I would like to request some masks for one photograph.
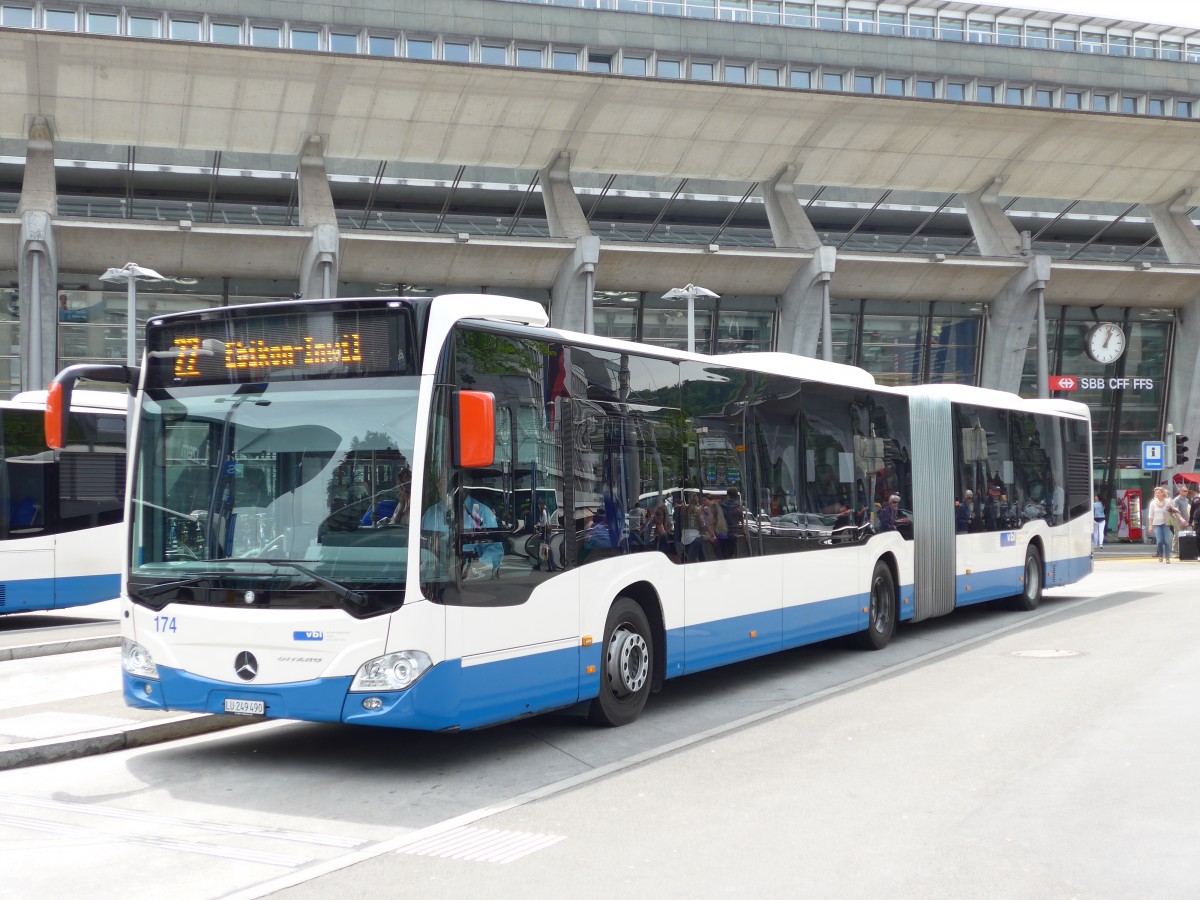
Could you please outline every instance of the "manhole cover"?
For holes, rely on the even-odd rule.
[[[1079,651],[1060,649],[1031,649],[1027,650],[1014,651],[1010,654],[1013,656],[1027,658],[1032,658],[1051,659],[1077,657],[1083,654]]]

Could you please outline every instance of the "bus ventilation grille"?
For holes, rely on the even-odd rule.
[[[4,607],[6,604],[6,597],[7,585],[4,583],[0,583],[0,607]]]

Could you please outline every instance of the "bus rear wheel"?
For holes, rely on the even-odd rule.
[[[607,617],[601,663],[601,683],[599,696],[591,703],[588,718],[594,725],[621,726],[634,721],[646,705],[651,689],[653,666],[653,639],[648,620],[640,605],[628,597],[619,596],[613,604]]]
[[[869,598],[869,620],[867,629],[856,636],[862,649],[877,650],[885,648],[894,635],[896,627],[896,587],[890,568],[882,560],[876,563],[871,580]]]
[[[1021,593],[1012,598],[1012,606],[1016,609],[1022,611],[1033,611],[1038,607],[1042,594],[1044,582],[1044,569],[1041,553],[1036,545],[1030,544],[1026,551],[1023,573],[1023,585]]]

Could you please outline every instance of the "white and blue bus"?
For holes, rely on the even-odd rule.
[[[855,635],[868,649],[886,646],[900,623],[946,614],[961,605],[1005,598],[1023,610],[1037,606],[1044,586],[1072,583],[1092,570],[1090,424],[1086,406],[956,386],[886,389],[863,370],[779,353],[707,357],[551,329],[536,303],[487,295],[452,295],[434,299],[374,298],[283,302],[178,314],[149,321],[143,367],[81,367],[64,372],[53,386],[46,431],[59,441],[63,409],[78,376],[136,384],[138,409],[129,501],[129,553],[122,600],[124,695],[130,706],[430,729],[466,729],[575,706],[599,724],[620,725],[637,718],[651,693],[673,677],[842,635]],[[672,502],[666,541],[634,540],[633,533],[657,513],[653,492]],[[551,530],[558,547],[552,555],[539,549]],[[545,498],[554,498],[554,517],[539,515]]]
[[[65,446],[55,451],[46,445],[44,434],[46,391],[22,393],[0,403],[0,613],[60,609],[117,598],[126,536],[122,526],[126,473],[125,421],[127,400],[124,395],[94,391],[75,392],[70,431]]]

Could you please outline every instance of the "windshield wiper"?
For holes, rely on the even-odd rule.
[[[174,589],[222,577],[233,573],[232,568],[215,572],[211,572],[175,581],[161,583],[138,589],[137,596],[142,599],[146,599]]]
[[[184,512],[160,505],[138,498],[133,498],[132,502],[174,515],[192,522],[199,522],[200,518]]]
[[[361,607],[366,607],[368,603],[367,595],[355,591],[344,585],[320,575],[308,568],[292,561],[255,557],[238,557],[242,561],[262,562],[277,566],[295,569],[321,586],[333,592],[342,599]]]

